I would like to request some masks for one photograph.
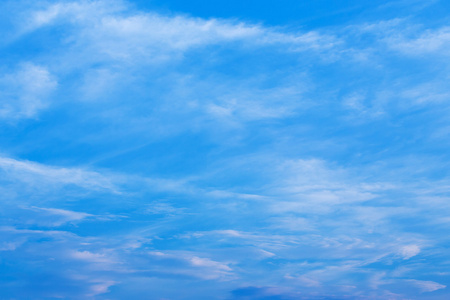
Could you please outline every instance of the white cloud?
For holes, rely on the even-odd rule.
[[[402,255],[405,260],[409,259],[419,254],[421,250],[419,246],[415,245],[406,245],[408,246],[403,246],[400,250],[400,254]]]
[[[147,253],[156,259],[164,261],[172,261],[173,267],[169,267],[164,273],[177,274],[183,274],[209,280],[213,279],[224,280],[230,279],[234,276],[232,268],[230,267],[228,263],[217,261],[210,258],[201,257],[199,253],[185,251],[174,250],[170,251],[154,251]],[[153,262],[155,266],[158,262]]]
[[[70,24],[76,28],[73,36],[66,38],[70,43],[79,46],[78,50],[85,54],[85,50],[99,59],[103,56],[114,59],[141,62],[144,57],[149,61],[158,61],[166,59],[176,52],[182,52],[195,47],[239,41],[255,45],[269,45],[282,44],[295,51],[328,49],[338,43],[335,37],[323,35],[317,32],[295,33],[286,33],[279,29],[264,27],[260,25],[219,19],[203,19],[179,15],[167,16],[155,13],[147,13],[137,12],[127,7],[126,2],[116,1],[74,1],[72,2],[62,2],[50,5],[43,9],[30,12],[29,22],[24,27],[23,31],[28,33],[43,26],[53,26],[60,23]]]
[[[145,114],[145,118],[128,115],[133,121],[127,123],[126,128],[134,125],[138,128],[149,127],[154,128],[163,127],[163,131],[170,131],[169,127],[181,128],[199,126],[216,128],[208,123],[220,123],[228,127],[236,128],[244,122],[266,119],[277,119],[294,115],[304,102],[301,96],[305,85],[300,78],[291,78],[288,85],[267,89],[256,87],[245,81],[239,80],[223,83],[221,78],[208,80],[202,87],[194,73],[185,77],[194,77],[194,83],[190,81],[185,87],[175,73],[170,75],[170,81],[177,81],[170,88],[170,94],[156,103],[148,101],[147,105],[138,112],[132,110],[136,103],[126,103],[127,109],[116,105],[117,95],[129,90],[131,84],[138,90],[146,90],[146,82],[139,82],[142,71],[148,72],[149,67],[155,63],[168,62],[172,63],[183,56],[186,51],[212,45],[228,45],[234,49],[241,46],[248,47],[273,47],[284,52],[310,50],[314,52],[330,49],[339,43],[335,37],[315,32],[296,32],[279,27],[269,27],[232,20],[196,18],[182,15],[174,15],[168,16],[151,12],[144,13],[133,9],[124,1],[62,1],[52,4],[42,4],[39,9],[35,7],[29,10],[28,15],[17,21],[27,20],[22,33],[23,38],[44,27],[55,28],[64,32],[64,39],[53,39],[48,49],[49,56],[39,55],[61,79],[73,72],[77,74],[79,82],[66,91],[69,98],[86,100],[105,99],[109,104],[101,115],[96,112],[96,117],[111,116],[114,122],[123,119],[124,113]],[[182,118],[177,117],[178,122],[182,122],[186,119],[196,118],[180,125],[159,124],[164,121],[154,115],[182,113]],[[145,74],[150,78],[159,74]],[[191,107],[192,102],[198,104],[195,108]],[[134,72],[138,67],[140,72]],[[232,90],[230,85],[236,85]],[[200,88],[205,92],[199,93]]]
[[[394,49],[406,54],[413,55],[431,54],[438,55],[450,55],[450,27],[445,26],[434,30],[427,30],[419,34],[419,36],[415,37],[399,36],[401,37],[389,37],[387,40],[390,46]]]
[[[5,232],[11,233],[12,234],[16,234],[21,235],[19,234],[28,235],[26,234],[33,235],[44,235],[55,236],[68,237],[73,236],[73,234],[67,231],[49,230],[42,230],[24,229],[20,229],[10,226],[0,226],[0,231]]]
[[[208,280],[228,280],[234,277],[233,271],[227,264],[209,259],[210,258],[202,258],[194,256],[190,258],[186,258],[189,262],[193,268],[186,269],[180,273],[190,274],[196,277]]]
[[[225,89],[224,91],[218,91],[219,96],[215,102],[209,101],[204,104],[206,112],[211,115],[217,120],[225,121],[237,124],[241,121],[253,121],[263,119],[272,119],[283,118],[294,115],[299,108],[307,106],[302,94],[306,89],[302,82],[306,78],[296,78],[297,81],[286,79],[290,81],[286,86],[280,86],[270,89],[261,89],[242,86],[243,87],[236,86],[234,90]]]
[[[58,22],[79,22],[91,20],[97,15],[113,14],[122,12],[125,8],[123,1],[97,1],[81,0],[79,1],[56,1],[44,3],[38,6],[31,6],[31,8],[25,10],[29,14],[27,20],[21,20],[22,24],[22,33],[27,33],[38,29],[45,26],[51,26]]]
[[[4,75],[0,77],[0,95],[2,99],[2,103],[0,106],[0,118],[17,119],[34,117],[37,113],[48,105],[48,97],[53,90],[55,90],[57,83],[53,76],[46,68],[30,63],[24,63],[17,70],[9,74]]]
[[[0,251],[13,251],[19,246],[25,242],[26,241],[21,241],[17,242],[1,242],[0,245]]]
[[[412,283],[416,286],[423,292],[432,292],[437,290],[446,288],[446,286],[432,281],[413,280],[407,280],[407,281]]]
[[[272,169],[278,175],[266,193],[278,200],[271,203],[271,211],[278,213],[295,212],[328,213],[332,212],[336,207],[350,205],[367,201],[376,197],[377,189],[372,185],[365,183],[363,179],[342,168],[339,168],[328,165],[325,161],[317,159],[300,159],[296,160],[285,160]]]
[[[89,251],[73,251],[69,253],[69,257],[79,260],[84,261],[91,263],[95,263],[110,264],[116,263],[116,260],[107,255],[103,253],[102,254],[98,253],[94,253]]]
[[[366,24],[350,26],[348,28],[349,37],[355,35],[363,35],[375,37],[376,45],[366,45],[377,49],[384,54],[388,54],[384,50],[394,50],[413,57],[415,56],[431,54],[436,55],[442,55],[446,56],[450,54],[449,48],[450,40],[450,26],[443,26],[435,28],[426,28],[423,24],[410,22],[412,20],[405,18],[395,18],[388,20]],[[432,59],[436,56],[428,56]]]
[[[34,209],[42,211],[52,215],[58,215],[63,217],[68,220],[80,220],[92,215],[90,214],[72,211],[61,209],[52,208],[48,208],[32,207],[32,209]]]
[[[89,293],[86,295],[91,297],[94,296],[101,294],[108,293],[109,291],[109,287],[110,287],[117,284],[119,282],[108,280],[93,280],[90,282],[91,284],[89,288],[90,288],[90,293]]]
[[[433,80],[433,81],[423,84],[409,88],[404,88],[398,96],[404,98],[408,100],[408,104],[421,104],[444,103],[449,102],[450,98],[450,89],[448,88],[446,80],[442,81]]]
[[[93,215],[86,213],[72,211],[68,210],[52,208],[30,207],[26,209],[37,212],[38,216],[35,218],[29,217],[27,221],[30,222],[35,222],[39,224],[54,226],[59,226],[68,222],[80,221],[86,218],[94,216]]]
[[[117,192],[116,188],[111,179],[96,172],[84,170],[80,168],[65,168],[50,166],[28,161],[23,161],[5,157],[0,157],[0,169],[8,173],[9,179],[14,178],[14,180],[28,183],[34,185],[38,185],[44,182],[58,184],[71,184],[79,186],[83,188],[97,190],[109,190],[115,192]]]
[[[211,260],[207,258],[202,258],[194,256],[190,260],[191,264],[198,267],[203,267],[216,269],[219,271],[231,271],[232,269],[227,265],[226,264]]]
[[[179,208],[175,207],[169,203],[167,203],[163,201],[156,201],[151,204],[149,204],[145,210],[146,213],[153,214],[158,214],[167,216],[171,216],[183,213],[186,209],[184,208]]]
[[[213,231],[210,233],[215,233],[222,234],[227,236],[236,237],[242,237],[246,235],[244,233],[234,230],[215,230],[217,231]]]
[[[301,276],[292,276],[288,274],[284,276],[286,279],[293,280],[301,286],[312,287],[317,288],[321,286],[321,282],[315,279],[312,279],[308,277],[303,275]]]
[[[273,224],[272,228],[285,230],[292,231],[302,232],[306,231],[310,231],[314,230],[314,226],[312,226],[310,221],[306,218],[296,217],[291,216],[287,216],[285,217],[275,217],[270,219],[270,221],[274,223]]]

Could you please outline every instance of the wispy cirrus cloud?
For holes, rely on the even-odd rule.
[[[89,171],[78,168],[62,168],[50,166],[28,161],[23,161],[1,156],[0,161],[0,167],[4,173],[8,174],[8,180],[12,179],[35,185],[39,185],[44,183],[53,184],[72,184],[86,189],[103,190],[107,190],[117,192],[116,188],[111,179],[96,172]]]
[[[44,67],[36,65],[32,63],[22,63],[17,69],[10,73],[0,75],[0,86],[1,90],[0,95],[2,102],[0,105],[0,118],[5,119],[17,120],[24,118],[35,118],[38,112],[44,109],[50,104],[48,98],[57,86],[57,82],[54,76]]]
[[[32,206],[34,207],[28,207],[24,208],[32,211],[36,213],[36,217],[29,217],[26,223],[35,223],[40,225],[55,226],[60,226],[67,223],[72,222],[78,222],[90,217],[93,217],[93,215],[88,213],[72,211],[63,209],[53,208],[48,208],[38,207]]]
[[[446,286],[432,281],[411,280],[410,280],[407,280],[417,286],[422,292],[432,292],[437,290],[446,288]]]
[[[448,51],[450,40],[450,27],[444,26],[436,29],[427,29],[417,32],[417,30],[413,36],[397,36],[388,37],[387,40],[390,47],[405,54],[414,56],[423,55],[436,55],[445,57],[449,54]]]
[[[79,63],[85,63],[106,62],[111,60],[126,63],[147,63],[167,61],[188,50],[206,46],[231,43],[238,43],[259,47],[275,45],[281,45],[292,51],[303,51],[308,50],[319,51],[331,48],[339,43],[336,37],[312,31],[308,32],[286,32],[286,30],[237,21],[221,19],[204,19],[183,15],[177,15],[167,16],[152,12],[143,13],[134,9],[127,3],[123,1],[106,2],[102,1],[70,1],[68,2],[47,3],[27,9],[27,21],[17,33],[17,38],[23,35],[29,35],[40,28],[50,28],[56,26],[68,26],[67,32],[68,36],[61,40],[63,46],[70,51],[70,55],[76,57]]]

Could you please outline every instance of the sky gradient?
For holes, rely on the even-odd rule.
[[[450,299],[450,87],[450,2],[442,0],[306,1],[107,0],[41,1],[1,1],[0,7],[0,299],[286,299]]]

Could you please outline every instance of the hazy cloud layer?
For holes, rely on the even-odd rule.
[[[0,71],[0,193],[0,251],[2,258],[0,285],[3,297],[18,299],[147,299],[149,294],[156,299],[440,299],[449,298],[449,179],[450,143],[448,61],[450,34],[445,13],[450,7],[442,1],[378,1],[347,4],[283,1],[276,6],[263,2],[249,14],[244,3],[234,16],[209,12],[207,3],[193,3],[189,10],[175,0],[163,5],[158,1],[23,1],[0,3],[2,64]]]

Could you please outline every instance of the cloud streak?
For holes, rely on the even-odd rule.
[[[0,167],[4,173],[8,174],[8,179],[12,179],[34,185],[38,185],[44,183],[52,184],[75,185],[86,189],[101,190],[108,190],[113,192],[117,192],[116,188],[111,179],[98,173],[77,168],[63,168],[50,166],[28,161],[23,161],[5,157],[0,157]]]

